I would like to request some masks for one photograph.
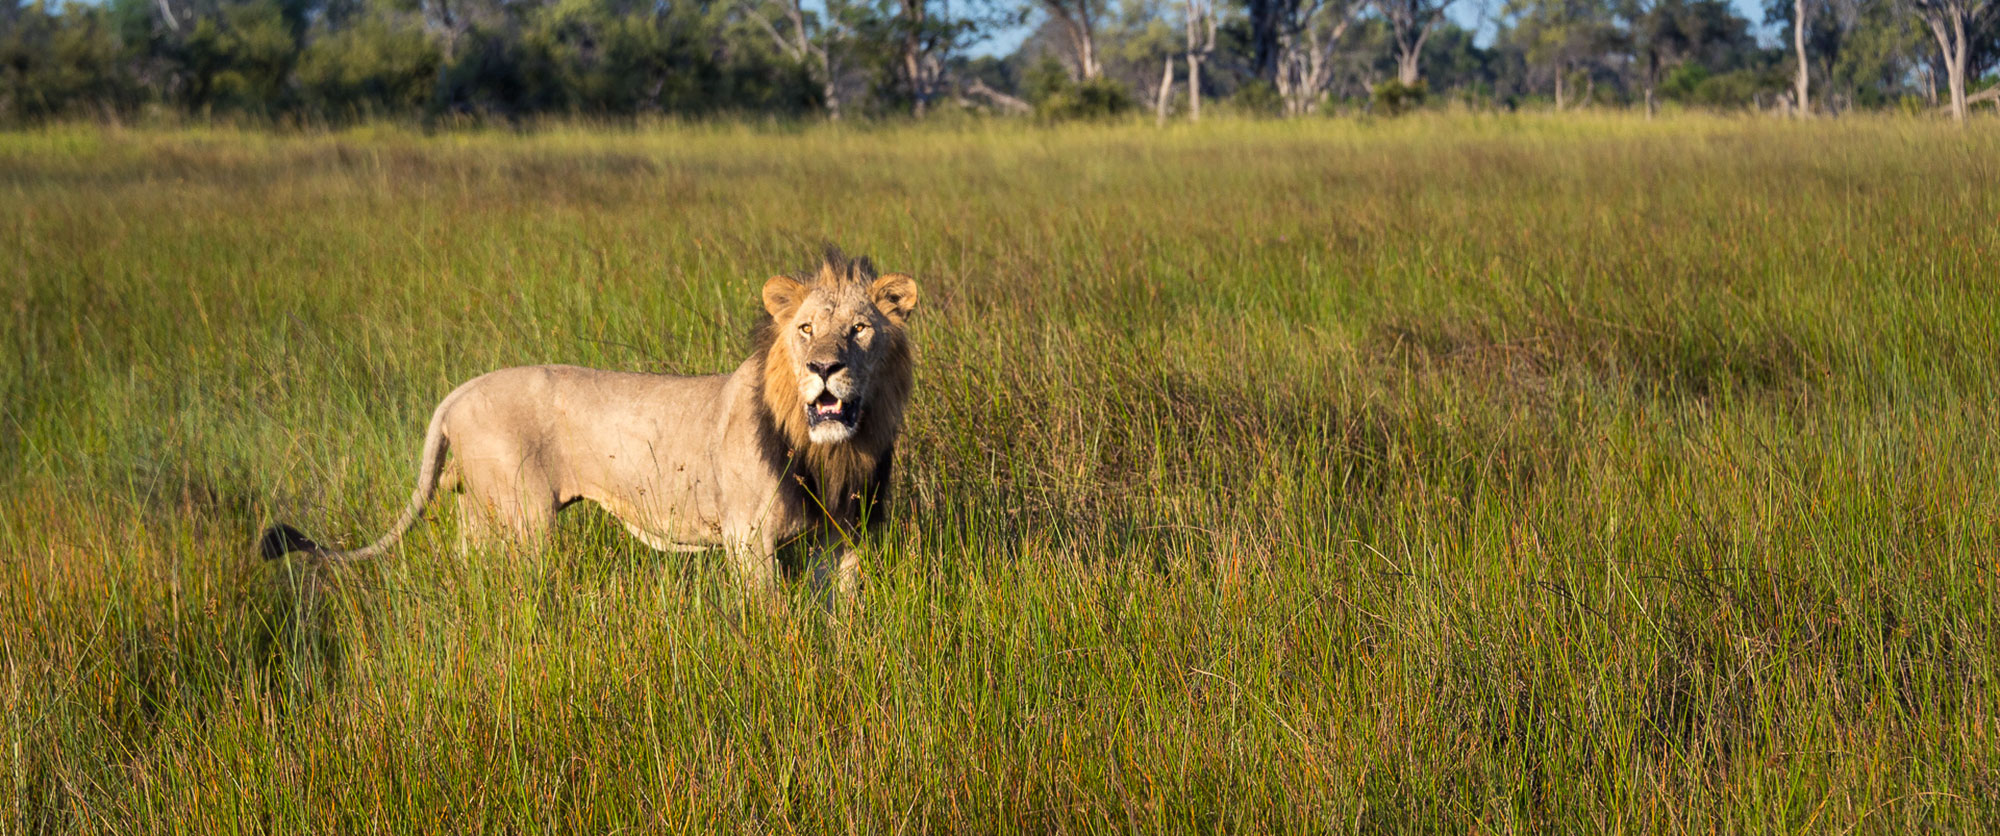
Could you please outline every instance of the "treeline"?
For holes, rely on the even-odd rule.
[[[1754,23],[1722,0],[1497,0],[1473,13],[1448,14],[1454,0],[890,0],[589,0],[106,0],[102,3],[0,0],[0,119],[15,124],[53,118],[129,119],[155,113],[329,122],[374,118],[516,119],[544,114],[582,116],[766,114],[802,118],[915,114],[961,109],[1064,118],[1147,109],[1160,119],[1198,118],[1204,106],[1279,116],[1366,110],[1387,114],[1443,101],[1493,108],[1659,107],[1663,104],[1831,113],[1860,108],[1946,109],[1960,116],[2000,93],[1989,78],[2000,60],[2000,0],[1771,0],[1762,23],[1786,37],[1782,45],[1760,45]],[[970,57],[982,41],[1026,26],[1032,32],[1010,55]],[[1484,39],[1456,21],[1474,19],[1490,31]]]

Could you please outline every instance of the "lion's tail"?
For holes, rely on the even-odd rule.
[[[259,552],[266,559],[276,559],[295,552],[318,558],[338,560],[355,560],[376,557],[394,545],[420,519],[426,506],[438,488],[449,443],[444,431],[445,414],[455,397],[448,396],[435,410],[429,424],[419,463],[417,483],[409,503],[396,523],[374,543],[362,548],[344,551],[327,548],[308,538],[294,527],[281,523],[272,526],[263,532],[258,543]]]

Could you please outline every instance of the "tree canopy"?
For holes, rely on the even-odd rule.
[[[319,122],[396,119],[756,115],[795,118],[927,114],[956,109],[1066,117],[1116,114],[1144,102],[1165,118],[1188,110],[1186,62],[1198,52],[1200,96],[1241,112],[1293,115],[1399,109],[1428,100],[1488,107],[1770,107],[1790,90],[1803,52],[1815,113],[1867,108],[1940,108],[1992,85],[2000,53],[2000,0],[1770,0],[1764,25],[1791,27],[1803,12],[1802,45],[1758,42],[1753,25],[1724,0],[1501,0],[1471,8],[1472,0],[1235,0],[1220,4],[1166,0],[504,0],[0,0],[0,120],[15,124],[51,118],[131,118],[153,112]],[[997,35],[1027,32],[1008,55],[979,47]],[[1214,31],[1197,50],[1183,32]],[[1964,46],[1933,34],[1963,29]]]

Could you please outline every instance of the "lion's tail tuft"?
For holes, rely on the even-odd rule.
[[[295,528],[287,524],[280,523],[265,529],[257,543],[258,551],[265,560],[275,560],[295,552],[317,553],[323,551],[322,547]]]

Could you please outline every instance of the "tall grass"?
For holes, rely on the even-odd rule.
[[[1421,117],[1390,122],[1218,123],[1191,128],[552,129],[528,135],[162,133],[63,128],[0,137],[0,818],[8,831],[545,832],[1304,831],[1871,832],[2000,830],[2000,408],[2000,131],[1859,118],[1796,125],[1714,118]],[[405,496],[428,411],[455,383],[497,366],[548,361],[677,373],[724,370],[742,356],[761,279],[800,265],[824,239],[920,277],[919,386],[899,458],[895,522],[866,546],[867,583],[853,612],[823,614],[801,584],[788,617],[745,619],[719,557],[652,554],[598,513],[572,509],[556,546],[535,560],[457,555],[445,513],[379,563],[336,569],[254,560],[250,535],[272,518],[351,544],[376,535]]]

